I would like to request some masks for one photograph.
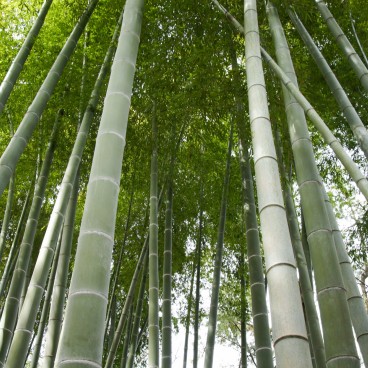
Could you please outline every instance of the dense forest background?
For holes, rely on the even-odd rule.
[[[111,273],[114,279],[120,254],[122,258],[115,291],[117,320],[122,308],[148,229],[152,143],[152,118],[157,121],[158,189],[164,188],[171,177],[173,181],[173,254],[172,258],[174,315],[172,320],[174,331],[183,331],[187,322],[193,323],[195,284],[190,296],[190,287],[197,261],[196,243],[198,238],[200,215],[203,211],[200,295],[210,294],[230,128],[237,110],[235,97],[240,95],[244,104],[243,123],[249,146],[251,145],[248,110],[243,36],[237,33],[211,1],[147,1],[143,15],[142,30],[131,102],[118,205]],[[84,111],[124,3],[116,0],[100,0],[50,100],[28,145],[17,164],[11,216],[0,267],[0,274],[4,271],[28,191],[33,190],[34,179],[39,173],[56,117],[60,115],[60,127],[57,134],[56,148],[38,226],[30,264],[31,270],[35,263]],[[368,120],[367,95],[330,33],[312,0],[294,1],[275,0],[289,45],[300,89],[361,169],[367,175],[366,159],[356,142],[338,105],[287,15],[287,9],[292,5],[329,63],[364,123]],[[246,246],[242,186],[239,164],[237,131],[235,132],[231,158],[218,319],[218,341],[238,348],[240,361],[241,279],[245,274],[248,337],[252,335],[251,303],[246,254],[244,267],[241,261]],[[32,50],[0,118],[0,152],[4,151],[68,36],[87,5],[87,1],[54,0]],[[338,220],[363,298],[367,301],[368,260],[367,255],[368,222],[366,201],[314,127],[309,123],[316,161]],[[1,0],[0,5],[0,81],[4,77],[42,6],[42,1]],[[264,64],[272,127],[281,136],[276,144],[282,147],[284,163],[300,221],[300,204],[280,82],[275,74]],[[341,27],[358,52],[357,34],[364,50],[368,50],[368,2],[353,0],[326,2]],[[72,272],[94,149],[108,77],[102,90],[80,167],[79,189],[70,268]],[[258,1],[258,14],[262,46],[273,56],[274,50],[264,2]],[[165,231],[165,208],[162,204],[159,214],[159,272],[162,285],[163,246]],[[243,1],[224,0],[222,4],[242,23],[243,19]],[[143,332],[137,359],[143,367],[147,358],[147,333]],[[208,301],[200,300],[200,323],[206,326],[208,315]],[[251,336],[248,344],[248,358],[250,365],[254,357],[254,341]],[[232,56],[235,52],[242,79],[237,81]],[[0,210],[4,212],[8,201],[6,190],[0,198]],[[143,306],[142,321],[147,313],[147,301]],[[169,165],[174,154],[176,158],[172,170]],[[188,304],[192,310],[191,317],[187,317]],[[122,345],[117,355],[122,356]],[[6,292],[1,296],[3,305]]]

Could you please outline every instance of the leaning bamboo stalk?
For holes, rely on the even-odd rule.
[[[48,324],[45,341],[45,349],[42,364],[42,368],[52,368],[55,360],[56,352],[61,330],[65,297],[65,291],[67,286],[67,282],[72,244],[77,203],[79,186],[79,170],[77,176],[73,185],[73,189],[69,201],[63,226],[60,253],[58,259],[57,272],[55,278],[51,303]]]
[[[7,101],[14,86],[17,80],[27,58],[35,42],[37,37],[40,30],[43,25],[45,18],[52,3],[52,0],[46,0],[42,6],[39,13],[24,42],[18,53],[14,59],[3,81],[0,86],[0,114],[1,114]]]
[[[331,13],[326,5],[323,0],[316,0],[316,5],[320,12],[335,40],[344,54],[366,92],[368,92],[368,70],[362,61],[359,56]]]
[[[272,135],[261,55],[256,2],[255,0],[244,0],[245,46],[246,65],[248,92],[249,110],[254,156],[259,213],[263,238],[267,277],[269,288],[273,336],[276,359],[276,363],[279,368],[288,367],[312,367],[310,354],[297,277],[294,257],[287,222],[285,209],[282,196],[282,192],[274,143]],[[272,182],[272,191],[270,187]]]
[[[325,59],[299,18],[296,13],[289,10],[288,12],[289,16],[312,56],[321,72],[326,82],[330,88],[346,119],[354,135],[366,157],[368,158],[368,132],[354,107],[353,106],[343,88]]]
[[[50,70],[31,104],[28,109],[9,144],[0,159],[0,196],[8,184],[21,155],[26,147],[53,92],[57,84],[68,61],[71,57],[76,47],[78,41],[99,0],[91,0],[82,16],[80,18]]]
[[[0,298],[2,297],[6,287],[6,285],[10,275],[12,267],[13,267],[17,259],[17,255],[19,250],[18,246],[19,241],[25,221],[31,192],[31,188],[27,194],[18,223],[13,241],[11,247],[6,264],[5,268],[2,274],[0,282]]]
[[[132,303],[138,280],[140,274],[145,263],[146,256],[148,259],[148,250],[149,236],[147,236],[144,243],[133,275],[127,296],[126,297],[125,301],[114,336],[105,364],[105,368],[111,368],[113,365],[118,346],[125,326],[130,308]]]
[[[53,292],[53,286],[57,270],[58,263],[61,246],[61,241],[62,235],[60,235],[57,246],[55,252],[55,256],[52,263],[52,266],[48,282],[47,283],[47,290],[44,299],[40,320],[38,326],[37,335],[35,339],[34,346],[30,368],[37,368],[40,354],[41,350],[43,337],[45,328],[47,324],[47,318],[50,308],[50,303]]]
[[[303,109],[321,135],[325,142],[325,143],[329,145],[336,155],[366,199],[368,200],[368,182],[366,178],[359,168],[349,155],[345,151],[343,147],[329,129],[320,116],[304,96],[267,52],[264,48],[260,47],[262,58],[266,61],[277,76],[286,87]],[[223,6],[219,4],[217,0],[212,0],[240,33],[245,34],[245,31],[243,27]]]
[[[215,344],[216,331],[220,284],[222,260],[226,219],[226,212],[230,179],[230,173],[231,155],[233,139],[233,123],[232,121],[230,131],[228,145],[226,164],[224,179],[223,183],[221,203],[217,239],[215,260],[214,261],[213,280],[212,285],[210,306],[208,327],[205,354],[204,368],[211,368],[213,364],[213,360]]]
[[[44,197],[48,178],[50,171],[54,153],[56,146],[56,138],[62,110],[58,110],[53,129],[42,166],[38,177],[23,237],[21,242],[18,259],[12,277],[7,298],[5,302],[0,322],[0,338],[2,342],[0,346],[0,366],[4,365],[6,357],[11,341],[19,310],[21,309],[21,305],[20,301],[23,290],[26,284],[26,277],[28,273],[31,256],[39,218]]]
[[[14,172],[12,176],[10,179],[10,184],[8,189],[8,193],[5,211],[1,229],[0,236],[0,261],[1,263],[3,253],[5,248],[6,240],[6,236],[8,231],[11,215],[13,203],[15,184],[15,174]]]
[[[18,323],[18,334],[19,344],[14,344],[14,350],[11,363],[18,367],[20,363],[20,359],[24,359],[24,347],[28,344],[30,336],[28,332],[29,326],[34,324],[35,320],[35,305],[39,305],[43,287],[46,281],[44,271],[50,267],[54,252],[58,235],[61,229],[73,186],[78,170],[95,110],[98,103],[100,91],[105,77],[108,71],[109,62],[114,52],[114,46],[111,45],[106,55],[95,84],[78,133],[60,188],[53,210],[49,224],[46,230],[45,236],[42,243],[40,253],[35,266],[35,271],[32,276],[29,289],[33,290],[28,292],[24,304],[28,303],[27,309],[23,308]],[[18,352],[22,349],[22,353]]]
[[[360,41],[360,39],[356,31],[355,25],[355,21],[352,16],[351,11],[350,14],[350,19],[353,32],[354,35],[357,43],[358,45],[364,60],[366,67],[368,67],[368,59]]]

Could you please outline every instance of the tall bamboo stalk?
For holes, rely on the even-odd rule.
[[[55,367],[61,366],[65,367],[80,364],[91,366],[101,365],[103,348],[103,334],[105,322],[114,232],[122,163],[132,87],[138,50],[143,7],[143,0],[134,1],[127,0],[124,11],[122,27],[105,99],[100,128],[98,133],[80,232],[77,251],[65,316],[56,359]],[[81,331],[86,338],[80,338]],[[89,309],[90,304],[95,307]]]
[[[188,299],[187,312],[185,323],[186,324],[185,329],[184,353],[183,356],[183,368],[187,368],[188,347],[189,336],[190,326],[190,319],[192,306],[193,298],[194,274],[195,276],[195,263],[193,260],[190,284],[189,294],[187,298]]]
[[[80,18],[59,54],[41,86],[34,99],[23,118],[17,130],[0,159],[0,196],[8,184],[20,157],[26,147],[53,92],[58,82],[67,63],[76,47],[78,41],[99,0],[91,0],[82,16]]]
[[[323,0],[316,0],[316,5],[327,25],[335,40],[344,54],[366,92],[368,92],[368,69],[364,64],[348,39],[329,10],[327,6]]]
[[[246,321],[247,317],[246,308],[246,292],[245,271],[246,273],[245,264],[245,257],[244,255],[245,251],[245,247],[243,243],[241,246],[239,268],[240,279],[241,289],[241,368],[247,368],[247,349],[246,326]]]
[[[4,365],[5,361],[12,338],[14,329],[20,306],[20,299],[26,280],[27,275],[39,218],[44,197],[48,178],[50,171],[54,153],[56,146],[56,138],[61,116],[61,110],[59,110],[54,125],[49,144],[47,148],[44,160],[38,177],[25,230],[20,247],[19,255],[12,278],[7,298],[4,307],[0,322],[0,338],[2,342],[0,346],[0,368]]]
[[[329,129],[320,116],[309,102],[278,65],[271,57],[264,48],[260,47],[262,57],[267,63],[286,87],[303,109],[321,135],[325,142],[325,143],[329,145],[336,155],[366,199],[368,200],[368,182],[365,176],[349,155],[345,151],[341,144]],[[245,30],[242,26],[223,6],[219,4],[217,0],[212,0],[220,10],[240,33],[245,34]]]
[[[163,284],[162,307],[162,357],[161,364],[162,368],[170,368],[172,361],[172,340],[171,305],[172,279],[172,220],[173,198],[173,187],[172,180],[169,179],[167,191],[165,222],[164,256],[163,273]],[[172,178],[173,172],[173,167],[170,171],[170,178]],[[173,166],[173,159],[172,164]]]
[[[330,88],[346,119],[354,135],[366,157],[368,158],[368,133],[363,123],[344,90],[330,67],[299,18],[295,13],[289,10],[288,13],[299,34],[300,35],[321,72],[326,82]]]
[[[0,86],[0,114],[1,114],[13,88],[17,80],[27,58],[37,38],[39,32],[44,22],[45,18],[52,3],[52,0],[45,0],[36,19],[25,40],[24,41],[22,46],[12,63],[3,81]]]
[[[254,156],[259,211],[263,238],[267,277],[269,289],[273,336],[277,366],[281,368],[286,367],[312,367],[298,283],[296,275],[295,262],[287,222],[283,200],[277,161],[270,123],[259,39],[256,0],[244,0],[245,48],[249,110]]]
[[[198,235],[196,247],[196,293],[195,300],[194,323],[194,330],[193,353],[193,368],[197,368],[198,364],[198,355],[199,333],[199,323],[200,305],[201,267],[202,244],[203,222],[203,191],[203,182],[201,177],[200,184],[199,205],[200,211],[199,218],[198,231]]]
[[[359,290],[353,268],[352,267],[350,258],[347,253],[343,239],[335,217],[334,211],[325,190],[324,191],[324,195],[325,203],[331,226],[340,266],[343,278],[350,314],[354,329],[356,338],[359,345],[364,364],[368,367],[368,317],[362,296]]]
[[[230,180],[230,169],[233,134],[233,122],[231,126],[228,145],[225,174],[222,191],[220,214],[217,238],[216,253],[214,263],[213,279],[212,286],[210,307],[205,356],[204,368],[211,368],[213,364],[213,357],[214,353],[217,319],[220,285],[221,270],[225,228],[227,200]]]
[[[328,367],[340,367],[344,364],[349,364],[353,367],[359,365],[349,314],[343,282],[328,216],[324,203],[323,193],[319,178],[318,171],[303,109],[296,102],[295,95],[290,95],[289,90],[283,86],[284,100],[291,143],[294,156],[295,166],[301,199],[302,208],[305,220],[315,274],[321,318],[325,341],[325,356],[323,352],[322,337],[318,335],[319,326],[317,314],[313,310],[314,305],[312,292],[305,260],[299,241],[295,243],[297,247],[297,261],[299,265],[303,295],[308,316],[314,315],[313,319],[309,319],[309,325],[311,329],[312,343],[315,354],[317,366],[325,367],[325,360]],[[267,2],[267,8],[272,35],[274,40],[277,59],[284,73],[288,75],[296,90],[298,90],[297,80],[287,43],[277,11],[271,2]],[[291,224],[296,237],[299,237],[299,231],[295,225]],[[339,319],[339,329],[336,328],[336,319]]]
[[[360,39],[356,31],[355,25],[355,21],[352,16],[351,11],[350,14],[350,19],[353,32],[354,35],[357,43],[358,45],[364,60],[366,67],[368,67],[368,59],[360,41]]]
[[[17,226],[12,244],[10,250],[5,268],[1,276],[0,285],[0,297],[2,297],[6,287],[7,282],[11,273],[12,268],[14,267],[16,262],[19,249],[18,245],[22,232],[25,222],[31,191],[31,188],[27,194]],[[4,314],[5,307],[3,311]],[[33,181],[32,184],[33,186]]]
[[[236,101],[237,124],[239,140],[239,154],[242,184],[243,198],[243,205],[245,217],[247,250],[249,273],[249,282],[251,291],[253,324],[254,328],[256,359],[259,366],[265,368],[273,368],[273,358],[266,300],[265,280],[264,278],[262,257],[261,255],[257,216],[254,194],[253,178],[251,170],[248,148],[246,142],[244,120],[244,110],[242,98],[239,89],[241,85],[239,69],[236,54],[234,49],[231,50],[232,64],[234,72],[234,80],[237,93],[235,97]]]
[[[150,195],[150,210],[149,263],[149,318],[148,327],[149,331],[148,350],[148,367],[153,368],[159,367],[159,305],[158,300],[159,294],[158,257],[158,197],[158,179],[157,136],[158,134],[157,127],[156,106],[154,102],[152,121],[152,142],[151,172]]]
[[[73,185],[73,189],[70,197],[63,226],[60,253],[58,259],[57,271],[53,287],[52,301],[51,301],[48,325],[46,335],[45,350],[42,365],[43,368],[52,368],[54,364],[57,348],[61,330],[67,283],[74,228],[75,216],[76,212],[79,186],[79,170]]]
[[[106,358],[105,368],[112,368],[113,364],[117,350],[127,319],[130,308],[133,301],[134,294],[136,290],[136,286],[138,281],[139,276],[145,263],[145,259],[147,258],[149,237],[147,236],[144,243],[134,272],[126,299],[118,323],[107,359]]]
[[[138,339],[138,335],[140,324],[141,317],[143,306],[143,300],[148,274],[148,261],[149,259],[146,255],[144,267],[142,273],[141,281],[138,294],[138,298],[136,307],[134,315],[134,319],[132,333],[131,343],[129,348],[128,357],[127,361],[126,368],[131,368],[133,367],[136,350]]]
[[[57,270],[57,265],[59,260],[59,256],[61,247],[61,240],[62,236],[60,235],[56,249],[48,282],[47,283],[47,290],[44,299],[40,320],[38,326],[37,335],[34,343],[34,347],[32,355],[31,368],[37,368],[41,349],[44,332],[47,322],[47,317],[50,309],[50,305],[51,297],[53,293],[53,287],[56,274]]]

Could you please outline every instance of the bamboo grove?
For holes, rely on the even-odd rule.
[[[333,2],[318,0],[228,0],[184,1],[104,0],[74,1],[64,0],[2,0],[0,10],[0,367],[74,367],[202,367],[317,368],[368,367],[368,227],[367,134],[368,61],[368,3],[356,0]],[[230,347],[231,355],[222,353]]]

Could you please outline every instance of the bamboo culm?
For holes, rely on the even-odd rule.
[[[74,228],[75,216],[76,212],[79,186],[79,168],[78,171],[69,201],[63,226],[60,253],[58,259],[57,271],[53,287],[52,301],[51,301],[48,325],[46,336],[45,349],[42,364],[42,368],[52,368],[54,364],[58,342],[60,335],[63,317],[63,313],[65,300],[65,291],[67,286],[67,282]]]
[[[76,47],[78,41],[99,0],[91,0],[88,5],[85,11],[79,20],[59,54],[41,86],[34,99],[23,118],[9,144],[0,159],[0,196],[8,184],[20,157],[26,147],[53,92],[57,84],[68,61],[72,55]]]
[[[290,367],[311,368],[312,366],[296,271],[295,263],[282,195],[278,166],[269,115],[266,89],[262,64],[256,0],[244,0],[245,46],[246,68],[247,79],[250,123],[252,135],[259,213],[263,240],[272,324],[272,331],[276,360],[278,368]],[[268,184],[272,182],[272,191]]]
[[[46,16],[51,5],[53,0],[46,0],[43,4],[38,15],[25,40],[24,41],[22,46],[12,63],[3,81],[0,86],[0,114],[1,114],[13,88],[27,59],[36,40],[39,32],[44,22]]]
[[[114,336],[108,356],[105,363],[105,368],[112,368],[113,364],[117,350],[127,319],[130,308],[133,301],[135,291],[139,276],[141,272],[144,265],[145,259],[147,257],[148,250],[149,236],[147,236],[138,260],[132,279],[126,299],[119,320]]]
[[[330,67],[320,51],[296,14],[289,10],[288,12],[289,16],[312,56],[321,72],[326,82],[330,88],[346,119],[359,145],[367,158],[368,158],[368,133],[363,123],[344,90]]]
[[[141,317],[143,306],[143,299],[147,281],[148,273],[148,258],[146,255],[144,267],[142,273],[141,281],[138,294],[138,298],[136,307],[134,315],[134,320],[132,334],[131,342],[129,348],[127,363],[126,368],[133,368],[134,361],[136,350],[138,339],[138,335],[140,324]]]
[[[349,364],[353,367],[359,365],[346,297],[337,255],[328,216],[325,205],[317,167],[305,117],[303,110],[296,100],[295,94],[290,95],[290,90],[283,87],[284,101],[291,144],[294,157],[296,174],[300,192],[302,208],[306,224],[308,239],[310,245],[318,296],[325,346],[325,356],[323,352],[322,338],[319,333],[319,326],[316,311],[309,324],[317,367],[340,367],[344,364]],[[267,2],[267,9],[272,36],[274,40],[277,59],[284,74],[288,76],[296,91],[298,91],[297,80],[287,43],[277,11],[271,2]],[[299,242],[294,244],[298,246],[297,259],[301,273],[302,291],[305,296],[304,301],[308,317],[313,313],[314,304],[311,287],[308,283],[309,279],[308,271],[306,267],[305,257],[301,257],[302,251]],[[300,238],[298,226],[291,223],[291,228],[295,237]],[[293,204],[289,203],[291,215],[293,211]],[[338,319],[340,328],[336,329],[336,319]]]
[[[13,356],[15,366],[19,367],[19,359],[23,359],[17,350],[29,343],[27,331],[23,326],[27,323],[27,326],[34,324],[36,310],[35,305],[39,305],[42,286],[46,281],[45,276],[43,271],[50,267],[58,235],[63,224],[64,218],[83,152],[94,113],[97,105],[102,84],[105,77],[109,69],[109,64],[116,48],[112,42],[107,52],[96,81],[77,136],[60,188],[53,210],[49,224],[46,230],[45,236],[42,243],[40,253],[35,266],[36,273],[34,272],[30,283],[31,293],[28,291],[24,304],[26,303],[28,296],[28,312],[22,307],[23,317],[23,322],[20,318],[18,322],[19,328],[19,342],[18,348],[14,347],[15,352]],[[22,333],[26,336],[24,339]]]
[[[162,307],[162,357],[161,364],[162,368],[171,368],[172,360],[172,345],[171,304],[172,282],[172,220],[173,198],[173,183],[169,178],[170,182],[168,183],[166,204],[165,225],[164,256],[163,273],[163,284]],[[172,179],[172,168],[170,177]],[[171,164],[173,166],[173,159]]]
[[[325,190],[323,191],[327,212],[329,217],[340,266],[346,291],[351,320],[354,328],[355,334],[365,366],[368,366],[368,316],[362,296],[359,290],[353,268],[352,269],[351,261],[347,253],[343,238],[338,226],[334,212],[328,196]]]
[[[202,242],[203,222],[203,191],[203,182],[204,181],[200,180],[200,194],[199,205],[200,211],[199,218],[198,231],[198,235],[196,247],[196,293],[195,300],[194,323],[194,330],[193,353],[193,368],[197,368],[198,364],[198,355],[199,333],[199,323],[200,305],[201,269]]]
[[[187,312],[185,326],[186,330],[185,331],[184,352],[183,357],[183,368],[187,368],[188,347],[189,336],[190,324],[191,308],[192,310],[193,294],[194,279],[195,271],[195,262],[193,262],[192,266],[190,284],[190,288],[188,298]]]
[[[11,273],[11,271],[15,264],[17,257],[19,249],[18,245],[20,237],[21,237],[24,224],[27,212],[29,200],[30,198],[31,190],[29,190],[25,201],[23,205],[22,211],[19,219],[15,234],[9,254],[5,268],[1,277],[0,286],[0,297],[2,297],[6,287],[7,282]],[[4,309],[3,312],[4,314]]]
[[[230,171],[231,155],[233,136],[233,123],[231,123],[228,146],[225,172],[222,193],[220,214],[217,238],[216,252],[214,264],[213,279],[211,293],[211,297],[206,345],[205,352],[205,357],[204,368],[212,368],[215,342],[217,319],[220,285],[221,270],[225,228],[227,200],[230,180]]]
[[[50,303],[53,292],[53,286],[57,270],[57,268],[61,246],[61,235],[60,235],[56,249],[48,282],[47,283],[47,290],[44,299],[41,315],[38,327],[37,334],[34,344],[34,348],[33,350],[31,364],[30,368],[38,368],[38,362],[41,349],[44,332],[47,322],[47,318],[49,311],[50,307]]]
[[[0,336],[2,343],[0,347],[0,368],[4,365],[5,361],[12,338],[14,329],[20,308],[20,298],[26,282],[26,275],[27,275],[39,218],[44,197],[48,178],[50,171],[54,153],[56,146],[56,138],[61,116],[61,111],[59,111],[56,117],[53,129],[42,166],[37,181],[24,233],[20,247],[19,256],[12,277],[7,298],[5,302],[0,322]]]
[[[55,368],[61,366],[65,368],[83,364],[87,367],[94,367],[102,364],[103,344],[112,252],[123,156],[135,67],[138,50],[143,9],[143,0],[126,0],[121,31],[108,85],[91,168],[75,261],[64,320],[55,363]],[[87,308],[92,304],[95,308]],[[81,337],[81,331],[85,338]]]
[[[358,78],[365,91],[368,92],[368,69],[364,64],[348,39],[329,10],[327,6],[323,0],[316,0],[316,5],[327,25],[330,31],[338,45],[347,59],[350,65],[354,71]]]
[[[6,241],[6,237],[8,230],[11,217],[14,196],[15,182],[15,174],[14,172],[12,176],[10,179],[10,184],[9,186],[7,199],[5,211],[1,229],[0,236],[0,261],[1,263],[3,253],[5,248]]]
[[[336,157],[338,158],[366,199],[368,200],[368,182],[366,178],[359,168],[347,153],[337,139],[331,132],[322,119],[309,102],[278,65],[271,57],[264,48],[260,47],[262,57],[289,91],[294,97],[304,110],[306,114],[319,132],[324,140],[331,148],[335,153]],[[244,35],[245,31],[243,27],[223,6],[219,4],[217,0],[212,0],[220,10],[240,33]]]
[[[260,248],[260,243],[256,208],[254,195],[253,180],[245,134],[244,117],[244,108],[240,89],[241,83],[239,69],[235,51],[232,47],[231,51],[232,65],[234,72],[234,78],[235,86],[238,90],[235,97],[236,101],[236,117],[239,140],[239,149],[240,169],[242,182],[243,204],[245,219],[249,276],[249,281],[251,292],[253,324],[254,328],[256,358],[258,366],[265,368],[273,368],[273,356],[267,310],[265,283],[263,271],[263,263]]]
[[[150,191],[150,201],[149,254],[149,313],[148,328],[149,332],[148,347],[148,368],[159,368],[159,362],[159,285],[158,260],[158,185],[158,160],[157,155],[158,135],[156,109],[156,105],[154,102],[152,116],[152,147],[151,168]]]

